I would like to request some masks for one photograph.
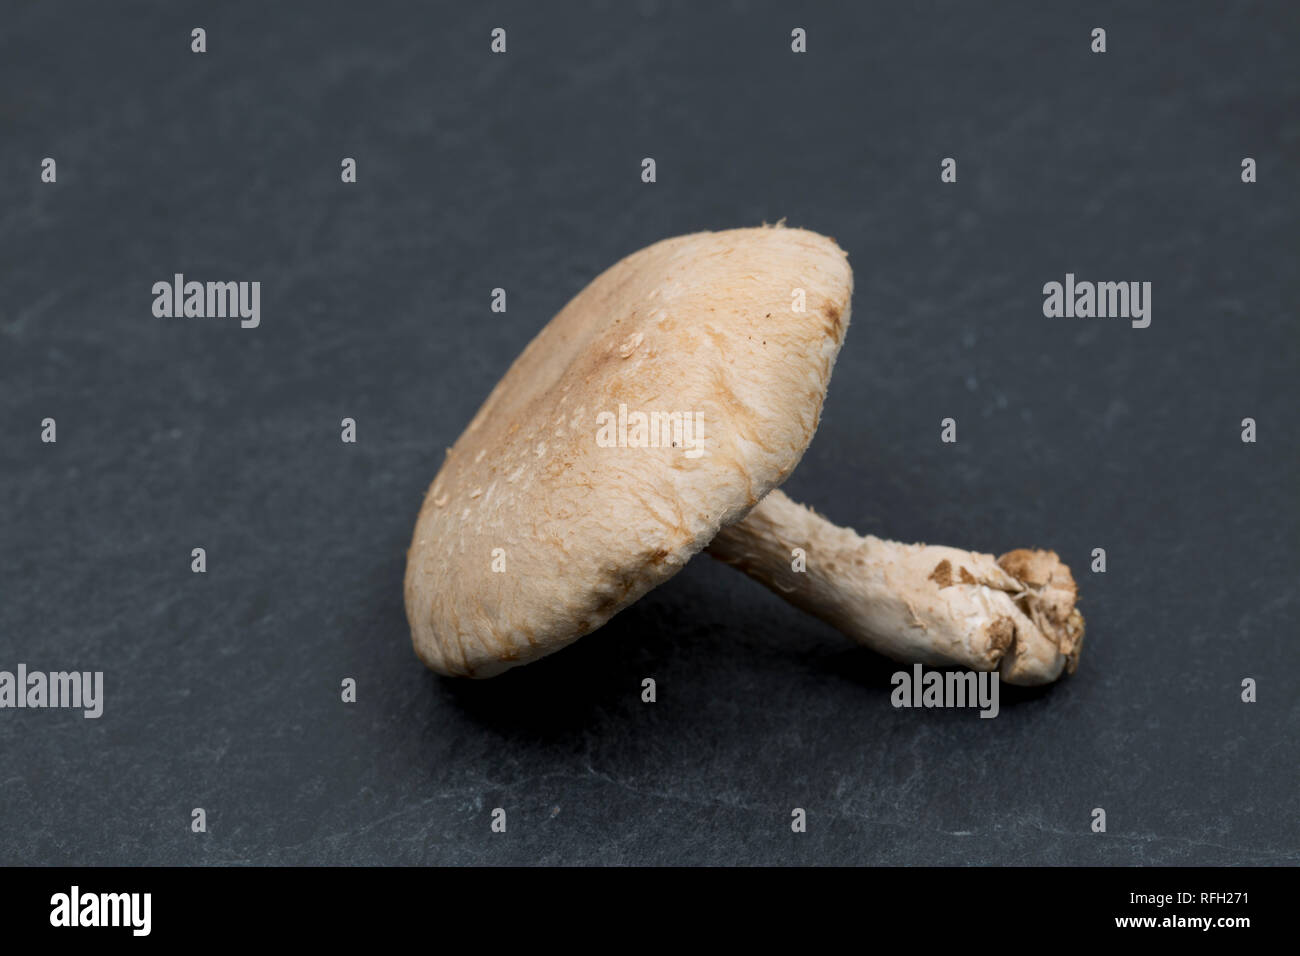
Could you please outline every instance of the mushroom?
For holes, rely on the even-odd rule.
[[[1070,571],[1051,551],[1013,551],[1000,558],[948,547],[898,544],[839,528],[775,490],[799,462],[815,431],[834,362],[848,325],[853,276],[845,254],[830,238],[778,225],[665,239],[627,257],[594,279],[537,334],[498,383],[453,447],[425,496],[408,553],[403,595],[415,650],[427,667],[446,675],[486,678],[558,650],[590,632],[671,576],[701,549],[736,567],[860,642],[899,661],[997,670],[1012,684],[1046,684],[1075,665],[1084,628]]]

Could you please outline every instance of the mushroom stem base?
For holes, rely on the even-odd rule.
[[[858,534],[836,525],[774,489],[742,521],[722,530],[707,549],[715,558],[739,568],[794,605],[818,617],[865,646],[900,662],[967,667],[978,671],[997,671],[1010,684],[1033,685],[1048,683],[1076,668],[1085,624],[1076,606],[1077,590],[1069,569],[1054,552],[1020,549],[1000,556],[935,545],[906,544]]]

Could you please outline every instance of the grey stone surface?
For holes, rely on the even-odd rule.
[[[1297,787],[1300,489],[1297,198],[1300,29],[1294,4],[1000,5],[507,4],[453,8],[368,4],[26,4],[5,12],[0,66],[0,667],[105,670],[105,716],[0,710],[0,864],[592,863],[1291,864],[1300,862]],[[422,495],[449,446],[518,351],[566,300],[615,259],[664,236],[782,219],[837,237],[856,269],[854,316],[816,439],[786,490],[858,531],[993,550],[1054,546],[1080,575],[1089,635],[1079,673],[1048,690],[1004,691],[1000,717],[890,708],[892,666],[705,557],[571,650],[488,683],[457,683],[426,673],[411,652],[400,594],[405,550]],[[152,317],[150,286],[173,275],[263,282],[262,326]],[[1153,281],[1153,323],[1043,318],[1041,287],[1064,277]],[[489,29],[509,29],[507,55],[488,54]],[[1109,53],[1088,52],[1091,27],[1109,29]],[[809,54],[788,52],[794,25],[809,29]],[[942,157],[959,159],[959,183],[939,184]],[[339,183],[341,157],[358,158],[359,183]],[[509,289],[509,313],[488,312],[492,287]],[[341,417],[359,421],[358,445],[338,441]],[[207,28],[209,53],[189,53],[191,27]],[[659,183],[640,184],[641,157],[657,158]],[[190,548],[207,548],[209,573],[189,572]],[[58,159],[57,185],[38,182],[42,157]],[[1240,183],[1241,157],[1258,159],[1259,183]],[[209,833],[189,833],[191,807],[207,809]],[[938,441],[944,416],[960,423],[956,447]],[[1092,547],[1107,549],[1108,573],[1087,572]],[[790,808],[807,808],[809,832],[790,833]],[[509,832],[491,835],[488,813],[506,807]],[[57,445],[38,441],[43,417],[58,419]],[[1238,701],[1245,676],[1259,680],[1259,703]],[[1238,440],[1244,416],[1259,421],[1258,444]],[[1107,809],[1108,833],[1089,832],[1091,808]],[[658,704],[638,700],[645,676],[659,681]],[[358,680],[357,704],[339,702],[341,679]]]

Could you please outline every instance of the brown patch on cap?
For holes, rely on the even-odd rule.
[[[842,338],[845,330],[842,318],[843,313],[841,308],[834,302],[828,302],[825,307],[825,314],[829,322],[827,330],[828,335],[838,338]]]
[[[942,589],[951,586],[953,582],[952,569],[950,562],[945,559],[936,566],[929,579],[937,582],[939,588]]]
[[[975,585],[978,583],[974,576],[963,566],[959,568],[959,576],[962,583],[971,585]]]

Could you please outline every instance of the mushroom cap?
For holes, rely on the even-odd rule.
[[[852,274],[845,254],[833,240],[807,230],[767,226],[673,237],[642,249],[603,272],[563,308],[524,349],[456,442],[424,498],[407,557],[404,595],[415,651],[428,667],[445,675],[488,677],[553,652],[595,629],[679,570],[725,526],[739,520],[795,467],[814,435],[833,365],[849,323]],[[794,311],[801,288],[806,310]]]

